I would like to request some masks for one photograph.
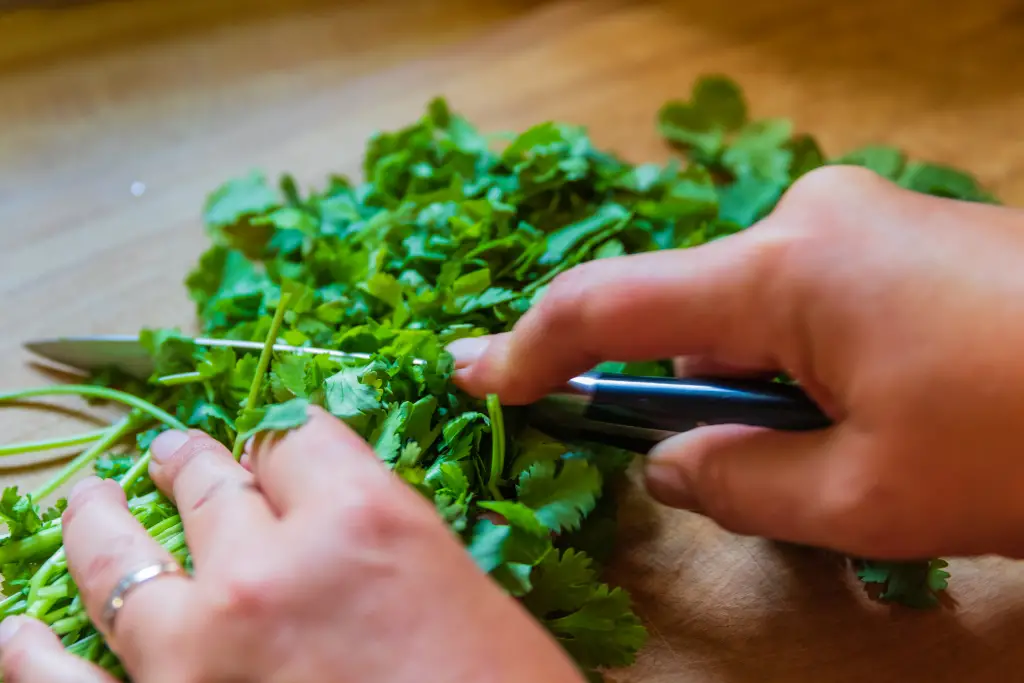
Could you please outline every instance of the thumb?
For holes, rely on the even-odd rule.
[[[653,498],[668,506],[690,510],[705,515],[727,530],[735,533],[827,548],[844,542],[829,511],[835,509],[834,501],[840,499],[832,482],[837,479],[835,468],[841,449],[838,427],[818,431],[788,432],[738,425],[722,425],[695,429],[662,442],[649,454],[645,467],[646,486]]]

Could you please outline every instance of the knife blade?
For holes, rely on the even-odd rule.
[[[598,372],[590,372],[571,379],[559,390],[526,407],[528,421],[542,432],[563,440],[602,443],[645,454],[658,443],[677,434],[703,425],[722,424],[740,424],[798,431],[827,428],[832,422],[805,393],[796,386],[757,380],[645,377]],[[30,352],[73,370],[89,372],[115,367],[140,379],[147,379],[154,370],[152,359],[136,335],[92,335],[33,340],[23,344]],[[371,359],[371,354],[346,352],[337,350],[276,344],[272,347],[277,352],[318,355],[323,354],[342,359]],[[192,340],[200,347],[230,347],[257,352],[262,351],[263,343],[198,337]]]
[[[91,372],[113,367],[140,379],[147,379],[154,372],[153,359],[142,344],[138,335],[85,335],[81,336],[67,336],[34,340],[23,343],[26,349],[39,356],[63,365],[69,369]],[[273,351],[298,354],[325,355],[342,358],[370,360],[371,354],[349,352],[311,347],[301,347],[284,344],[274,344]],[[241,350],[261,352],[265,343],[237,340],[196,337],[190,339],[199,347],[228,347]],[[422,365],[426,362],[415,358],[414,363]]]

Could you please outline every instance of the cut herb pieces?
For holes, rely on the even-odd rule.
[[[146,475],[148,445],[165,426],[201,429],[235,451],[253,434],[301,427],[314,404],[350,425],[397,475],[428,499],[484,571],[535,615],[594,681],[600,669],[630,665],[647,636],[624,590],[602,583],[601,568],[613,550],[617,511],[614,489],[634,455],[605,445],[558,443],[527,424],[522,409],[466,396],[452,384],[453,360],[443,349],[454,339],[507,331],[536,302],[556,275],[586,261],[664,249],[693,247],[741,231],[768,213],[795,180],[818,167],[838,163],[864,166],[914,191],[975,201],[995,201],[967,172],[909,159],[898,149],[872,145],[831,159],[810,135],[796,132],[789,120],[753,120],[740,87],[723,75],[699,78],[686,98],[668,102],[657,114],[657,128],[683,158],[664,165],[632,164],[594,146],[584,128],[561,122],[542,122],[518,134],[487,137],[438,98],[429,103],[422,117],[399,130],[377,133],[367,142],[362,183],[332,175],[323,188],[303,193],[288,174],[273,185],[263,173],[251,172],[214,189],[202,211],[210,246],[184,281],[204,335],[258,342],[263,352],[199,347],[178,330],[143,330],[142,342],[153,358],[156,372],[144,382],[110,372],[96,375],[89,386],[48,388],[0,396],[0,402],[67,392],[133,405],[135,415],[81,441],[92,445],[71,466],[92,464],[98,475],[119,480],[140,523],[181,562],[190,563],[180,518]],[[0,499],[0,515],[9,531],[0,541],[4,594],[0,615],[31,613],[57,628],[66,647],[124,679],[124,672],[83,612],[62,557],[59,502],[44,511],[37,496],[9,488]],[[857,560],[857,573],[865,583],[881,585],[883,599],[918,607],[931,607],[948,582],[943,560],[888,564]],[[270,346],[275,341],[368,354],[367,359],[275,353]],[[666,375],[672,367],[667,358],[641,363],[605,363],[601,368],[629,374]],[[65,470],[39,492],[52,492],[74,470]],[[23,446],[35,450],[72,442],[56,440]]]

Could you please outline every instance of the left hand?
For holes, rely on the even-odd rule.
[[[151,474],[157,486],[177,503],[195,567],[195,574],[166,573],[129,591],[113,625],[102,618],[113,588],[134,570],[171,559],[129,512],[123,491],[113,480],[86,479],[71,493],[63,524],[68,566],[89,615],[134,682],[153,683],[191,681],[269,683],[288,681],[420,683],[424,678],[448,683],[583,682],[569,658],[537,622],[479,569],[430,503],[381,463],[371,447],[341,421],[316,408],[305,425],[278,438],[258,441],[251,452],[251,471],[236,462],[222,445],[201,433],[166,432],[153,443]],[[0,624],[1,664],[5,683],[114,683],[106,672],[66,651],[43,623],[15,616]]]

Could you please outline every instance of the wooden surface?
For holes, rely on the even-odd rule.
[[[377,2],[142,0],[134,2],[47,4],[0,18],[0,390],[49,383],[18,347],[25,338],[63,333],[132,332],[145,325],[191,325],[192,312],[180,282],[205,244],[198,215],[205,194],[222,180],[254,167],[294,173],[307,186],[333,170],[358,175],[365,137],[378,128],[399,126],[419,116],[426,101],[438,92],[487,130],[514,129],[553,117],[587,125],[598,142],[638,161],[666,158],[652,125],[662,101],[684,93],[698,74],[718,70],[740,79],[757,115],[791,117],[833,151],[872,141],[901,145],[913,154],[968,167],[1010,204],[1024,204],[1024,59],[1024,9],[1012,0],[975,3],[918,0],[715,2],[465,0]],[[617,682],[792,683],[1009,682],[1024,678],[1024,575],[1019,564],[990,559],[954,563],[950,605],[938,612],[919,613],[873,605],[833,559],[812,553],[783,550],[754,539],[736,539],[691,516],[658,509],[638,493],[629,502],[617,578],[633,591],[653,639],[636,667],[613,677]],[[74,418],[20,409],[0,411],[3,441],[71,433]],[[29,486],[49,471],[15,468],[26,460],[8,461],[0,477]],[[147,188],[138,198],[129,191],[136,181]]]

